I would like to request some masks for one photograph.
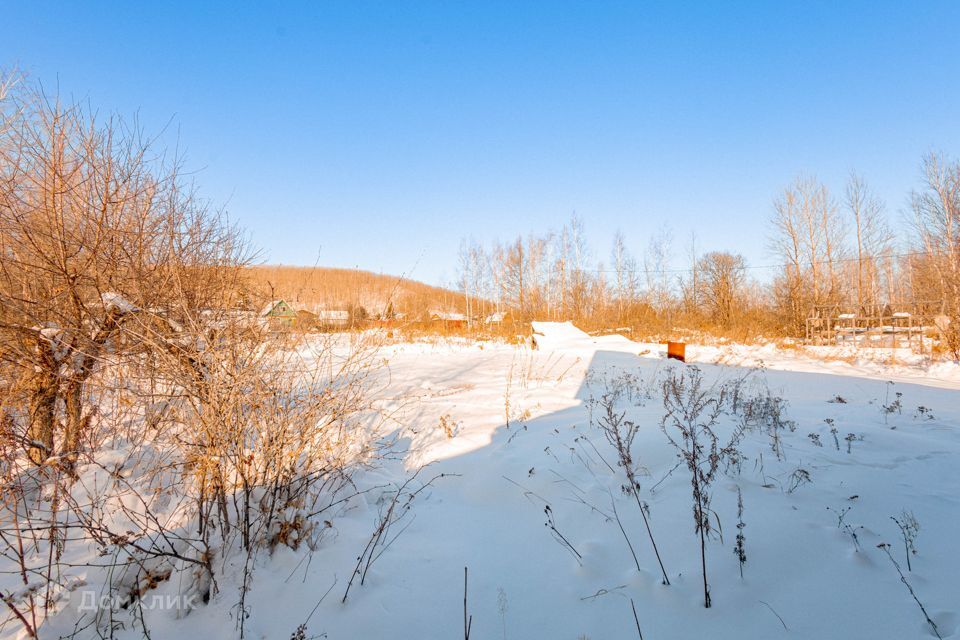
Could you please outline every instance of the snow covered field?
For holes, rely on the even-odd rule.
[[[340,601],[377,518],[379,492],[371,492],[326,517],[327,534],[316,550],[283,548],[259,558],[248,600],[247,638],[287,638],[308,618],[305,637],[450,639],[464,637],[464,567],[469,567],[468,605],[472,638],[608,639],[638,637],[631,600],[644,638],[920,638],[936,636],[880,544],[885,542],[943,637],[960,637],[960,556],[953,541],[960,526],[960,375],[955,364],[929,368],[908,360],[897,366],[807,358],[770,348],[688,347],[688,361],[701,368],[708,383],[747,377],[743,387],[786,400],[786,418],[796,429],[782,429],[782,455],[779,459],[764,428],[748,429],[739,447],[745,459],[720,473],[712,486],[714,512],[723,532],[707,542],[706,555],[713,606],[704,609],[699,539],[693,528],[690,476],[660,426],[664,412],[660,385],[670,371],[692,366],[663,359],[659,346],[637,344],[617,336],[592,338],[566,324],[541,324],[538,350],[506,345],[403,344],[385,348],[390,378],[378,392],[397,413],[405,456],[356,479],[363,486],[400,482],[423,464],[420,481],[445,473],[418,496],[398,535],[371,568],[364,585],[354,584],[345,603]],[[649,506],[650,525],[671,584],[665,587],[636,502],[621,489],[625,481],[613,448],[590,419],[598,416],[595,402],[617,381],[629,388],[618,405],[639,428],[632,452],[642,470],[640,496]],[[153,637],[234,638],[237,587],[224,581],[216,598],[180,619],[163,609],[144,613]],[[912,512],[920,526],[910,570],[896,522],[904,511]],[[746,561],[742,568],[735,553],[738,487],[742,494]],[[50,638],[73,630],[64,609],[63,620],[43,629]],[[80,606],[83,589],[75,590],[66,609]],[[16,637],[17,629],[8,623],[2,637]],[[176,586],[165,582],[157,593],[175,592]],[[637,571],[624,531],[640,563]],[[138,637],[129,627],[120,636]]]

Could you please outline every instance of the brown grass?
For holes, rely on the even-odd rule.
[[[269,299],[284,299],[295,307],[310,310],[318,306],[334,309],[357,310],[361,308],[372,317],[386,312],[390,307],[394,313],[406,314],[408,319],[419,319],[425,313],[433,309],[457,311],[462,304],[462,294],[406,278],[352,269],[264,265],[249,268],[249,275],[252,287],[259,296]]]

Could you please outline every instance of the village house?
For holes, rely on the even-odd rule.
[[[342,309],[331,309],[320,307],[316,307],[316,321],[321,328],[330,329],[339,329],[348,327],[350,324],[350,311]]]
[[[455,312],[431,311],[430,316],[431,322],[443,326],[444,329],[457,329],[465,327],[467,323],[467,315]]]
[[[260,313],[260,318],[264,320],[274,327],[292,327],[295,323],[297,316],[296,310],[284,300],[279,299],[272,301],[263,307]]]

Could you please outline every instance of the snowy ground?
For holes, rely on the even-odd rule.
[[[638,638],[630,603],[633,599],[644,638],[932,638],[932,631],[878,543],[887,542],[906,573],[903,545],[892,517],[911,510],[921,526],[908,580],[945,637],[960,637],[960,558],[953,541],[960,524],[960,374],[953,364],[931,368],[909,360],[897,365],[817,359],[767,348],[688,347],[688,355],[710,380],[731,379],[754,370],[750,382],[788,400],[787,416],[798,428],[784,434],[784,460],[778,460],[765,433],[749,432],[741,447],[746,457],[739,474],[732,471],[715,480],[713,506],[722,525],[723,538],[710,541],[706,552],[714,607],[704,609],[698,543],[691,514],[690,479],[676,457],[659,425],[664,412],[657,385],[669,368],[689,366],[663,359],[658,345],[640,345],[617,336],[591,338],[568,325],[540,325],[539,350],[505,345],[395,345],[385,350],[391,381],[379,393],[396,401],[407,453],[401,462],[367,474],[363,483],[394,482],[428,462],[424,477],[450,472],[418,498],[411,523],[375,564],[364,586],[354,586],[345,604],[339,600],[378,515],[374,495],[329,519],[333,532],[316,551],[283,549],[261,558],[254,577],[247,637],[286,638],[309,616],[307,637],[445,639],[463,637],[463,568],[469,567],[469,604],[473,638]],[[629,404],[627,416],[642,426],[634,449],[646,470],[640,495],[650,506],[652,528],[672,585],[664,586],[635,502],[621,491],[613,450],[589,422],[588,399],[604,393],[604,381],[627,373],[638,376],[637,388],[649,393]],[[164,611],[149,611],[153,637],[234,637],[235,587],[223,585],[216,599],[179,620]],[[743,493],[747,561],[742,580],[734,548],[737,487]],[[558,530],[583,558],[579,561],[544,525],[549,504]],[[639,572],[612,513],[614,504],[641,564]],[[791,475],[800,467],[811,480],[789,493]],[[839,450],[824,419],[832,419],[839,432]],[[899,392],[901,409],[885,413]],[[846,434],[858,436],[847,453]],[[835,514],[848,509],[841,529]]]

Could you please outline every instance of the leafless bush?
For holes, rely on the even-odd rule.
[[[782,435],[785,429],[793,432],[796,428],[796,423],[786,417],[787,402],[782,397],[774,395],[764,387],[758,393],[744,397],[739,403],[733,405],[736,412],[740,414],[745,428],[763,428],[770,439],[770,445],[778,460],[782,460],[785,456],[783,448]]]
[[[507,634],[506,615],[509,608],[509,604],[505,590],[501,587],[498,587],[498,595],[497,602],[498,610],[501,620],[502,634],[503,640],[507,640]]]
[[[112,403],[101,395],[102,413],[91,428],[91,442],[98,442],[71,474],[49,465],[19,475],[21,490],[7,498],[19,501],[7,512],[14,526],[2,529],[8,555],[22,548],[25,567],[43,561],[50,604],[41,603],[41,622],[64,591],[57,574],[72,575],[61,559],[63,546],[79,539],[95,544],[111,566],[104,577],[123,608],[135,603],[153,586],[149,576],[177,572],[183,593],[198,605],[214,596],[232,558],[243,557],[238,622],[240,635],[250,610],[245,601],[256,555],[283,545],[297,550],[302,544],[312,550],[329,529],[321,516],[359,493],[351,478],[356,469],[376,462],[389,444],[376,438],[377,414],[364,398],[372,371],[370,361],[356,345],[347,345],[340,355],[332,345],[290,344],[286,336],[265,336],[253,327],[240,336],[221,328],[204,331],[210,340],[183,344],[204,344],[203,349],[179,349],[178,357],[158,358],[151,371],[160,382],[151,394],[129,367],[124,373],[126,391],[165,407],[161,420],[145,420],[142,401],[136,416],[129,411],[111,412],[111,406],[123,407],[127,392],[111,394],[120,398]],[[17,536],[34,535],[38,527],[47,531],[47,540],[36,539],[31,547],[17,544]],[[113,610],[97,612],[95,624],[107,624]],[[42,471],[48,475],[26,483]],[[45,499],[56,494],[55,504]]]
[[[895,383],[892,381],[887,381],[885,388],[885,397],[884,401],[881,405],[881,412],[884,418],[885,425],[888,421],[888,417],[894,413],[902,414],[902,392],[895,392],[895,397],[893,401],[890,400],[890,391]]]
[[[912,571],[911,560],[911,556],[917,554],[915,542],[920,530],[920,525],[911,511],[903,510],[898,518],[891,515],[891,520],[894,521],[900,530],[904,545],[908,571]]]
[[[427,481],[414,486],[423,468],[422,466],[402,483],[384,496],[385,498],[381,505],[374,530],[358,559],[341,601],[345,603],[356,578],[360,577],[360,584],[364,585],[368,572],[372,566],[412,522],[411,514],[414,501],[437,480],[450,475],[448,474],[438,474]],[[396,527],[401,521],[405,523],[394,533]]]
[[[849,537],[854,546],[855,551],[859,552],[861,548],[858,532],[863,529],[863,525],[854,526],[844,521],[846,516],[852,507],[848,506],[841,509],[834,509],[827,506],[827,510],[832,512],[837,517],[837,528]]]
[[[721,445],[716,429],[727,399],[727,388],[722,386],[718,389],[704,385],[701,371],[696,367],[689,367],[678,371],[672,369],[662,386],[665,413],[661,425],[671,444],[675,447],[691,474],[691,480],[695,531],[699,533],[705,607],[711,607],[711,598],[706,569],[706,540],[714,531],[711,519],[718,519],[716,513],[710,508],[711,498],[710,486],[720,468],[722,459],[735,451],[743,432],[742,426],[735,427],[725,444]]]
[[[0,552],[16,566],[23,589],[3,599],[10,613],[31,636],[67,601],[81,578],[74,565],[87,544],[104,558],[86,579],[103,579],[110,593],[135,616],[140,598],[174,572],[197,603],[212,597],[232,555],[245,557],[237,619],[241,636],[249,609],[244,602],[256,553],[283,545],[312,547],[326,530],[314,518],[360,492],[350,479],[355,468],[374,463],[387,444],[377,438],[378,414],[367,398],[378,364],[373,355],[376,345],[274,332],[259,323],[243,275],[250,255],[241,233],[220,214],[203,205],[180,177],[179,166],[155,159],[150,140],[116,120],[101,121],[83,109],[33,91],[17,94],[14,109],[3,108],[0,141],[0,467],[3,477]],[[112,607],[77,623],[104,628],[116,623]]]
[[[626,412],[618,410],[617,403],[625,389],[633,385],[615,385],[597,400],[593,400],[589,403],[591,407],[591,422],[600,428],[608,442],[618,454],[617,465],[625,475],[626,483],[622,488],[624,492],[634,497],[641,514],[650,541],[662,573],[663,584],[669,585],[670,583],[655,542],[649,520],[648,508],[641,500],[639,493],[641,485],[637,477],[639,466],[633,452],[633,443],[639,428],[637,424],[626,419]],[[599,407],[599,413],[595,421],[592,411],[595,404]]]
[[[833,513],[837,519],[837,528],[841,528],[844,524],[844,522],[846,515],[853,507],[847,506],[840,509],[834,509],[828,505],[827,510]]]
[[[557,528],[552,508],[549,504],[544,507],[544,512],[546,516],[545,526],[549,529],[553,538],[563,547],[573,555],[579,564],[582,564],[582,556],[573,545]]]
[[[128,452],[127,465],[137,460],[131,451],[152,451],[153,437],[133,439],[129,424],[143,420],[149,399],[133,376],[150,358],[148,345],[169,337],[186,316],[221,300],[235,305],[240,271],[248,256],[241,236],[222,216],[199,202],[180,176],[178,162],[164,163],[151,152],[151,140],[117,119],[100,120],[89,111],[23,85],[3,106],[0,140],[0,379],[3,443],[4,551],[24,567],[23,580],[44,587],[32,589],[27,601],[29,626],[34,634],[64,590],[59,581],[65,546],[79,538],[130,549],[130,564],[181,556],[185,550],[155,535],[137,536],[155,526],[153,504],[167,498],[131,488],[123,473],[100,469],[118,465],[98,460],[98,445],[108,440]],[[90,489],[80,482],[80,466],[108,481],[110,491],[132,494],[124,507],[146,510],[133,518],[103,497],[87,501]],[[161,477],[176,466],[163,457],[151,459],[153,473]],[[41,612],[37,614],[35,594],[43,592]]]
[[[901,570],[900,566],[894,558],[890,550],[890,545],[887,543],[881,543],[876,546],[884,551],[898,573],[901,581],[906,587],[917,605],[923,614],[927,623],[933,632],[938,638],[942,638],[938,628],[934,621],[932,620],[910,584]]]
[[[847,453],[850,454],[852,453],[852,442],[863,439],[863,437],[852,433],[848,433],[844,438],[847,443]]]
[[[834,425],[835,421],[831,418],[828,418],[823,421],[830,426],[830,432],[833,438],[835,445],[835,450],[840,451],[839,441],[838,436],[838,429]]]
[[[811,476],[808,470],[798,466],[789,476],[786,491],[786,493],[792,493],[802,485],[812,482]]]
[[[745,539],[744,530],[746,526],[743,520],[744,507],[743,503],[742,492],[739,486],[737,487],[738,503],[738,518],[737,527],[738,531],[734,551],[739,563],[741,579],[743,576],[743,567],[747,560],[745,548]]]

